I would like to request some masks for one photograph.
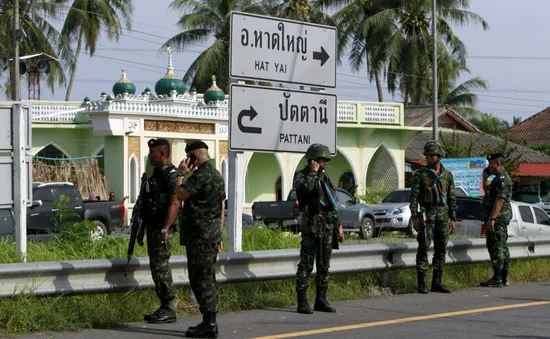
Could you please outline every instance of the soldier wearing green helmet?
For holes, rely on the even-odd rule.
[[[431,288],[431,292],[451,293],[450,289],[441,283],[446,254],[446,246],[449,235],[454,232],[456,219],[456,204],[454,175],[441,164],[440,159],[446,155],[441,141],[431,140],[424,145],[424,155],[428,164],[415,172],[411,186],[410,207],[414,228],[418,233],[418,247],[416,261],[418,288],[419,293],[428,293],[426,282],[426,273],[428,266],[428,260],[427,251],[433,239],[434,244],[433,269],[433,278]]]
[[[329,269],[332,250],[333,228],[338,226],[339,242],[343,241],[344,235],[335,200],[336,192],[334,187],[325,171],[326,165],[332,158],[328,147],[321,144],[311,144],[306,153],[307,164],[295,177],[294,184],[301,213],[300,218],[301,243],[300,256],[297,272],[296,287],[298,303],[297,313],[312,314],[313,310],[309,306],[307,298],[308,281],[313,268],[314,260],[316,264],[316,300],[314,306],[315,311],[335,313],[335,309],[329,305],[326,299],[328,284]]]

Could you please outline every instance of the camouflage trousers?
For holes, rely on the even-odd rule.
[[[428,256],[427,252],[433,240],[434,245],[434,253],[432,261],[434,271],[435,270],[442,271],[445,263],[446,255],[446,247],[449,237],[449,229],[448,206],[438,206],[427,209],[426,208],[425,229],[421,228],[417,235],[418,247],[416,258],[416,267],[422,271],[426,272],[428,268]],[[428,242],[424,244],[423,238],[425,230],[427,233]]]
[[[173,286],[173,281],[171,267],[169,261],[171,254],[173,231],[169,230],[167,244],[166,248],[158,246],[158,238],[160,234],[161,225],[154,227],[147,227],[147,247],[150,264],[150,268],[155,287],[155,292],[161,303],[161,308],[169,308],[175,310],[176,296],[175,290]]]
[[[311,232],[302,232],[301,248],[300,249],[300,260],[296,275],[296,291],[308,290],[309,282],[308,281],[313,269],[314,261],[316,264],[316,286],[320,289],[327,289],[328,285],[330,262],[332,251],[332,230],[326,230],[322,236],[317,235]]]
[[[486,240],[486,244],[492,263],[493,267],[499,271],[503,271],[502,270],[504,263],[510,261],[510,255],[509,250],[507,245],[508,233],[508,229],[507,224],[500,223],[496,223],[494,231],[487,230]]]
[[[208,244],[190,245],[186,246],[186,252],[187,256],[189,277],[191,288],[198,303],[201,314],[210,313],[217,313],[218,309],[218,288],[215,276],[215,271],[218,252],[218,246],[216,243]]]

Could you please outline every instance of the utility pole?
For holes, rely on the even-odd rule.
[[[12,87],[12,101],[20,101],[20,80],[19,57],[19,31],[20,26],[19,19],[19,0],[13,0],[13,10],[14,14],[12,38],[14,58],[13,58]]]
[[[432,123],[433,129],[433,140],[438,140],[438,86],[437,79],[438,81],[437,72],[437,4],[437,0],[433,0],[432,11],[432,28],[433,50],[432,66],[433,78],[433,113]]]

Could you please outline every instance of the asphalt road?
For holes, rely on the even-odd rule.
[[[261,338],[265,339],[286,338],[397,338],[401,337],[430,339],[473,338],[478,339],[491,338],[550,339],[550,283],[526,283],[498,289],[484,288],[475,288],[449,294],[431,293],[427,295],[411,294],[332,303],[337,310],[335,314],[316,312],[312,315],[297,314],[294,307],[260,310],[218,315],[220,338]],[[129,324],[122,328],[106,330],[91,330],[78,333],[49,333],[29,335],[18,337],[22,339],[53,338],[82,339],[101,339],[106,338],[129,339],[154,338],[162,337],[169,338],[182,337],[188,326],[194,325],[200,321],[200,317],[179,319],[176,324],[154,325],[142,323]]]

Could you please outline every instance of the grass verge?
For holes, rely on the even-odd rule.
[[[93,328],[110,328],[120,326],[126,323],[142,321],[143,315],[156,309],[158,302],[152,290],[120,293],[42,298],[26,295],[22,295],[9,299],[0,300],[0,335],[9,336],[37,332],[49,332],[76,331]],[[381,273],[365,273],[353,275],[331,275],[328,299],[331,301],[357,299],[415,292],[416,288],[416,275],[414,269],[389,271],[386,287],[381,287]],[[225,284],[220,286],[220,313],[262,308],[295,306],[294,280],[234,284]],[[488,278],[492,272],[488,263],[446,266],[443,282],[454,290],[478,286],[479,282]],[[550,258],[538,258],[540,259],[514,260],[511,266],[511,284],[522,282],[550,281]],[[198,314],[198,308],[189,287],[178,287],[177,292],[180,303],[177,310],[180,317]],[[310,300],[314,299],[315,289],[309,288]],[[309,286],[315,286],[312,279]]]

